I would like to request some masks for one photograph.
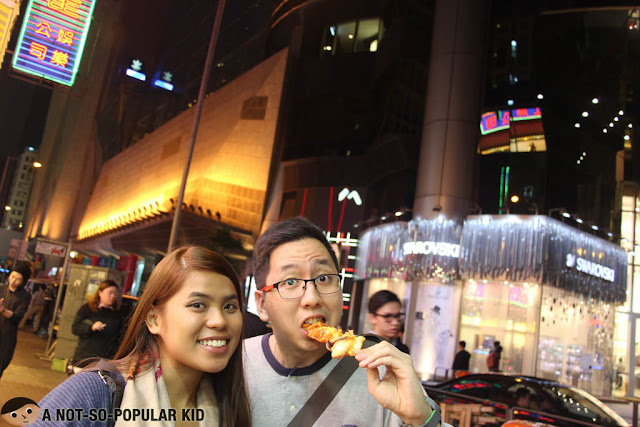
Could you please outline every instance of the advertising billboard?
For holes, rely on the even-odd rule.
[[[96,0],[29,0],[24,20],[13,58],[13,68],[19,71],[46,79],[63,85],[72,86],[78,70],[87,36],[94,6]]]
[[[14,22],[19,12],[20,2],[11,0],[0,0],[0,69],[1,67],[6,49],[11,33]]]

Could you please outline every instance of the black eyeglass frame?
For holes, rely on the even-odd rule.
[[[389,314],[383,315],[376,313],[372,313],[377,317],[381,317],[387,322],[391,322],[391,319],[395,319],[397,321],[402,322],[406,317],[406,313],[402,312],[395,314]]]
[[[301,298],[306,290],[307,284],[308,282],[312,282],[318,294],[323,295],[330,295],[342,290],[342,286],[341,286],[343,278],[342,274],[338,273],[328,273],[326,274],[322,274],[312,279],[308,279],[288,278],[270,285],[264,286],[261,290],[265,292],[268,292],[275,288],[279,296],[284,299],[296,299]],[[282,283],[289,280],[299,280],[304,282],[302,294],[297,297],[285,297],[280,293],[279,286]],[[339,285],[336,290],[328,293],[320,292],[317,285],[315,281],[324,276],[337,276]]]

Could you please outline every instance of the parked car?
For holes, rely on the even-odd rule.
[[[577,424],[561,418],[566,418],[594,425],[618,427],[629,426],[626,421],[594,396],[580,389],[553,381],[532,377],[495,373],[497,374],[471,374],[426,387],[430,396],[441,403],[453,404],[458,403],[471,403],[469,397],[484,400],[486,405],[493,406],[497,416],[504,417],[508,408],[517,408],[516,418],[541,422],[559,426],[573,426]]]

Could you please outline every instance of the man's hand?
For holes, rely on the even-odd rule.
[[[384,341],[370,347],[356,352],[356,359],[360,362],[359,366],[367,369],[368,379],[368,389],[377,402],[400,417],[404,423],[412,425],[421,425],[425,423],[433,410],[426,404],[422,386],[414,370],[411,357],[396,348],[388,342]],[[387,368],[384,378],[380,379],[377,367],[383,365]]]

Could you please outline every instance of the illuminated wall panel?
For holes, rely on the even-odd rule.
[[[21,30],[13,60],[13,67],[17,70],[53,81],[68,86],[72,86],[79,66],[88,31],[95,2],[94,0],[30,0]]]
[[[206,98],[204,105],[184,200],[187,206],[193,205],[196,213],[207,217],[207,208],[211,211],[213,219],[217,221],[215,213],[220,212],[221,222],[258,234],[260,227],[275,135],[287,55],[286,49],[269,58]],[[91,237],[90,230],[103,226],[108,230],[120,216],[136,211],[145,206],[158,206],[165,211],[171,210],[171,198],[177,200],[195,109],[191,108],[177,116],[104,164],[79,228],[79,239]],[[264,120],[242,120],[242,108],[245,101],[256,96],[267,97]]]
[[[19,12],[20,2],[11,0],[0,0],[0,69],[1,67],[6,49],[11,33],[14,22]]]

